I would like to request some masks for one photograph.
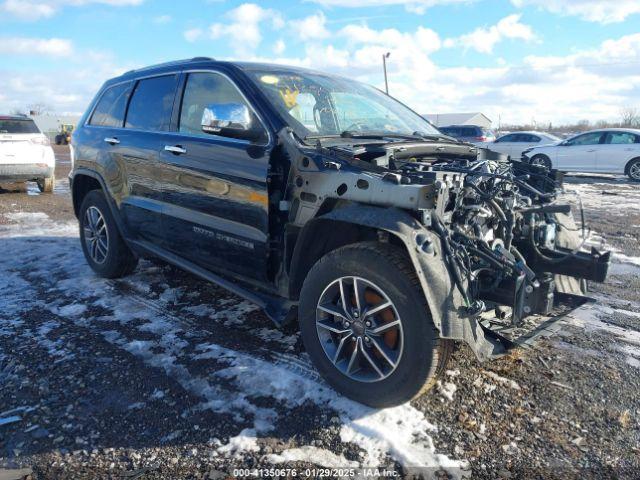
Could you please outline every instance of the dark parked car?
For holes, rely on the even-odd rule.
[[[483,127],[471,125],[452,125],[437,128],[443,133],[464,142],[475,143],[491,142],[495,141],[496,137],[493,131]]]
[[[98,275],[114,279],[132,272],[140,256],[156,256],[259,304],[276,323],[298,320],[306,350],[323,377],[339,391],[360,402],[379,407],[405,402],[430,386],[445,367],[455,340],[466,342],[481,360],[499,357],[510,348],[547,330],[551,321],[583,303],[583,279],[602,281],[607,273],[609,254],[583,252],[567,206],[555,200],[562,176],[541,166],[485,160],[476,148],[444,136],[413,111],[374,88],[343,78],[285,66],[224,62],[197,58],[129,72],[106,82],[79,123],[72,139],[73,167],[70,177],[75,212],[80,222],[81,243],[87,262]]]

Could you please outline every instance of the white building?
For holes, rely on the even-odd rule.
[[[437,127],[453,125],[473,125],[487,128],[491,128],[492,121],[487,116],[480,112],[473,112],[469,113],[453,113],[431,114],[422,114],[426,118]]]

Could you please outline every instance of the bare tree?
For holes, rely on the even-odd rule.
[[[30,115],[34,116],[52,114],[52,108],[46,103],[39,102],[27,105],[27,109]]]
[[[637,108],[630,107],[625,107],[620,110],[621,119],[622,123],[621,126],[626,127],[633,127],[640,126],[640,115]]]

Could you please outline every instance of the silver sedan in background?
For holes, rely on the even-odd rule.
[[[640,129],[618,128],[601,129],[579,134],[556,144],[530,148],[524,151],[522,159],[531,163],[543,165],[563,171],[578,172],[621,174],[628,175],[632,180],[640,181]]]

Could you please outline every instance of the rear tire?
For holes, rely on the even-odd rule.
[[[640,158],[631,161],[628,166],[626,172],[629,177],[632,181],[640,182]]]
[[[314,265],[305,279],[300,297],[299,315],[302,338],[306,349],[319,373],[337,391],[358,402],[377,408],[387,407],[406,402],[432,387],[439,373],[443,371],[450,356],[452,342],[440,338],[431,318],[426,301],[413,266],[401,248],[387,244],[368,242],[345,246],[327,254]],[[336,299],[339,310],[345,298],[351,315],[350,330],[346,327],[346,317],[327,313],[326,308],[335,306],[333,302],[326,303],[327,295]],[[366,311],[387,303],[391,306],[367,316]],[[339,334],[331,330],[324,334],[327,323],[330,328],[347,329],[348,333]],[[353,286],[356,282],[361,290],[359,298],[369,299],[364,302],[357,297]],[[395,334],[388,326],[399,322],[401,328],[395,327]],[[382,325],[385,333],[374,333]],[[341,338],[346,338],[341,349]],[[365,307],[358,308],[370,300]],[[362,334],[365,324],[369,325]]]
[[[55,177],[50,177],[46,178],[37,181],[38,189],[39,187],[40,192],[45,193],[52,193],[54,189],[55,183]]]
[[[540,155],[536,155],[531,159],[530,164],[533,165],[538,165],[543,166],[550,170],[552,169],[552,163],[550,159],[545,155],[539,154]]]
[[[122,238],[105,196],[101,190],[92,190],[85,196],[79,212],[80,234],[80,239],[84,255],[89,266],[100,276],[106,278],[118,278],[128,275],[136,268],[138,260]]]

